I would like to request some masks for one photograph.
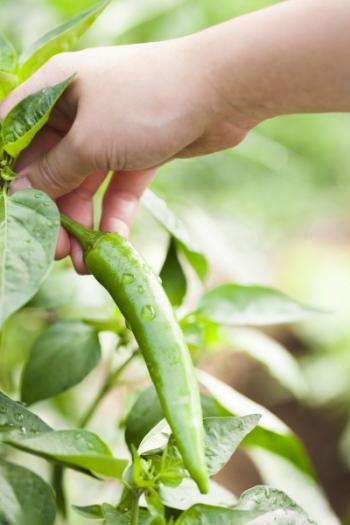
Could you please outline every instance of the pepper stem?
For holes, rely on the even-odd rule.
[[[60,214],[62,226],[71,234],[78,239],[82,246],[84,251],[92,247],[100,236],[102,235],[102,232],[98,232],[90,229],[84,226],[63,214]]]

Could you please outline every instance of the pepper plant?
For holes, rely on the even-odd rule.
[[[107,302],[95,316],[80,304],[77,295],[69,296],[67,270],[58,270],[46,276],[52,264],[61,217],[54,202],[41,191],[30,189],[8,195],[9,182],[16,177],[16,159],[46,122],[55,103],[72,79],[68,78],[60,84],[46,88],[24,99],[7,115],[1,125],[0,152],[0,322],[1,329],[0,364],[0,476],[0,525],[41,525],[85,523],[85,519],[101,521],[105,524],[156,525],[287,524],[306,525],[316,519],[320,523],[337,522],[318,484],[303,445],[288,427],[263,407],[251,401],[209,374],[198,370],[198,381],[207,390],[201,397],[203,416],[205,460],[210,477],[219,472],[239,446],[244,447],[268,482],[236,495],[211,480],[208,494],[201,494],[185,466],[175,438],[165,417],[156,389],[152,384],[135,394],[135,384],[129,385],[132,399],[120,422],[126,445],[120,454],[105,442],[104,432],[94,433],[86,429],[101,410],[101,405],[116,386],[123,384],[123,374],[136,364],[142,370],[142,356],[133,334],[119,310]],[[205,353],[223,345],[241,348],[264,365],[294,396],[303,396],[304,384],[296,363],[286,351],[260,332],[242,326],[259,326],[298,321],[319,313],[270,288],[229,283],[204,292],[194,310],[188,312],[184,303],[188,282],[183,266],[185,261],[204,283],[209,264],[191,239],[185,227],[160,198],[148,189],[141,202],[166,232],[169,242],[160,277],[171,304],[177,312],[183,332],[195,362]],[[0,93],[2,98],[33,73],[54,54],[69,50],[107,5],[108,1],[99,4],[45,35],[19,57],[4,36],[0,36]],[[107,486],[109,480],[116,480],[114,496],[107,502],[80,498],[79,502],[72,501],[69,478],[75,470],[75,475]],[[93,396],[68,409],[64,400],[74,396],[95,368],[103,379],[90,385]],[[288,473],[281,481],[291,489],[286,493],[273,485],[282,466]],[[283,364],[283,373],[267,353],[274,351],[275,361]],[[106,333],[113,338],[112,348],[104,343]],[[41,476],[43,460],[51,467]],[[37,415],[46,402],[46,414]],[[32,457],[29,469],[25,457]],[[269,461],[272,472],[263,466]],[[307,486],[307,497],[302,498]]]

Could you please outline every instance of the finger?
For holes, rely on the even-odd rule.
[[[58,199],[57,204],[61,212],[87,227],[93,228],[93,205],[92,198],[108,173],[107,171],[101,171],[89,176],[80,186],[68,194]],[[70,241],[68,245],[63,238],[57,250],[57,257],[62,258],[70,253],[74,267],[78,273],[85,274],[89,273],[83,260],[83,251],[79,242],[74,237],[69,236]]]
[[[25,167],[20,172],[18,178],[14,180],[12,187],[13,191],[27,187],[32,187],[42,190],[55,200],[63,195],[68,193],[78,187],[86,177],[95,171],[91,166],[89,160],[89,152],[81,155],[79,145],[80,141],[75,130],[75,124],[70,131],[50,149],[41,156]]]
[[[128,172],[115,172],[112,177],[103,199],[103,211],[101,221],[101,231],[114,231],[128,238],[130,229],[137,207],[140,197],[157,172],[157,168],[151,169]]]
[[[55,260],[60,260],[68,256],[71,250],[71,240],[69,235],[67,231],[61,226],[59,232],[59,234],[56,247],[55,256]]]
[[[58,131],[47,125],[40,130],[34,138],[31,143],[20,155],[15,165],[15,172],[20,173],[29,165],[35,162],[38,158],[42,157],[45,153],[57,144],[62,138],[62,134]]]

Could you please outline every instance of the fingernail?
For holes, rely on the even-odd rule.
[[[11,194],[15,192],[20,190],[32,188],[32,187],[29,181],[26,177],[19,177],[12,181],[9,187],[9,193]]]

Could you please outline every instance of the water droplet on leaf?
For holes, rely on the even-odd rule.
[[[139,294],[143,294],[145,292],[145,288],[144,290],[143,286],[139,285],[141,286],[138,286],[138,290],[137,288]]]
[[[35,198],[40,198],[44,195],[41,193],[36,193],[35,196]]]
[[[144,321],[152,321],[156,316],[154,309],[151,305],[147,305],[143,307],[141,312],[141,316]]]
[[[7,407],[5,406],[0,406],[0,413],[2,414],[6,414],[7,412]]]
[[[15,412],[14,417],[17,421],[22,421],[24,419],[24,415],[21,413],[16,413]]]

